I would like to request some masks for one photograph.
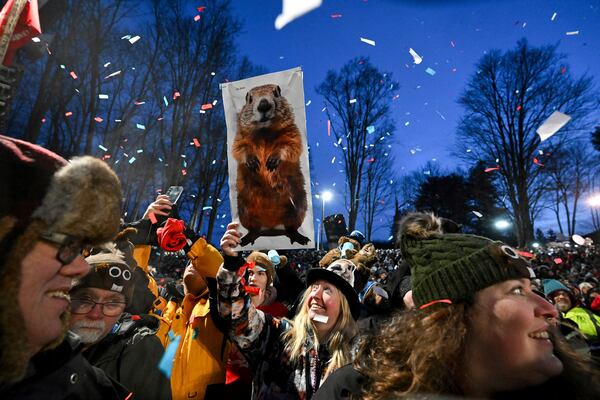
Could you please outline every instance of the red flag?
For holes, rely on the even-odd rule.
[[[5,65],[11,65],[17,49],[29,42],[32,38],[41,34],[41,29],[39,20],[37,0],[28,0],[20,15],[12,33],[3,63]],[[15,0],[8,0],[0,13],[0,35],[4,35],[5,28],[10,19],[10,13],[14,6]]]

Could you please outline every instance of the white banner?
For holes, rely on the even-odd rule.
[[[233,221],[241,224],[242,241],[241,250],[315,248],[312,209],[311,190],[308,158],[302,70],[298,68],[221,84],[227,129],[228,161],[230,202]]]

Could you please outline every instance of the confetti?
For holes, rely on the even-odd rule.
[[[275,28],[279,30],[289,23],[307,13],[321,6],[323,0],[305,0],[301,1],[293,0],[283,0],[282,5],[282,13],[278,15],[275,21]]]
[[[335,158],[337,157],[334,156],[331,161],[332,165],[335,161]]]
[[[548,117],[536,131],[540,137],[540,139],[542,142],[546,140],[555,134],[559,130],[567,123],[571,120],[571,117],[558,111],[555,111]]]
[[[121,70],[119,70],[117,71],[112,73],[105,77],[104,79],[108,79],[115,76],[119,75],[121,72]]]
[[[140,40],[140,36],[135,36],[133,37],[129,39],[128,39],[130,43],[130,44],[134,44],[135,43],[139,40]]]
[[[176,91],[177,92],[174,92],[173,96],[173,100],[175,100],[181,96],[180,92]]]
[[[331,122],[329,119],[327,122],[327,134],[329,138],[331,135]]]
[[[350,99],[349,102],[349,104],[353,104],[357,102],[357,99]]]
[[[154,213],[152,212],[151,211],[148,215],[149,219],[150,220],[152,224],[156,224],[158,222],[156,217]]]
[[[432,76],[434,76],[436,73],[437,72],[433,69],[429,67],[424,71],[427,73]]]
[[[145,104],[145,101],[140,101],[142,102],[138,101],[134,101],[134,105],[138,106],[141,105]]]
[[[71,70],[70,75],[75,81],[76,79],[77,81],[78,77],[74,71],[72,71]]]
[[[138,124],[140,123],[136,124],[136,128],[141,130],[145,130],[145,126],[142,124]]]
[[[560,258],[556,258],[553,260],[555,264],[562,264],[563,262],[564,261]]]
[[[181,172],[184,177],[187,173],[186,169],[182,169]]]
[[[164,353],[159,363],[158,367],[161,372],[168,378],[172,377],[171,376],[173,364],[180,341],[182,336],[177,335],[169,344],[166,348]]]
[[[330,17],[333,19],[338,19],[342,17],[342,14],[338,13],[334,13],[333,15],[332,13]]]
[[[365,129],[368,131],[366,132],[370,134],[374,133],[375,129],[375,127],[373,126],[369,126]]]
[[[107,99],[110,97],[106,94],[100,94],[98,95],[99,99]]]
[[[110,64],[111,66],[111,62],[107,62],[102,66],[105,68],[109,66]]]
[[[484,172],[488,173],[493,171],[500,170],[500,166],[495,166],[497,167],[490,167],[485,169]]]
[[[99,148],[104,151],[106,152],[108,149],[102,145],[98,145],[98,149]]]
[[[214,106],[210,103],[206,103],[208,104],[204,104],[201,106],[201,110],[206,110],[214,108],[212,107]]]
[[[195,22],[199,21],[201,18],[201,16],[199,15],[195,15],[197,16],[193,16],[195,17],[193,18]]]
[[[200,147],[200,143],[198,139],[197,138],[193,138],[193,142],[195,147],[199,148]]]
[[[543,164],[539,161],[537,157],[534,157],[533,161],[535,165],[541,166],[542,167],[545,165]]]
[[[94,120],[99,123],[103,122],[103,118],[99,117],[95,117]]]
[[[575,31],[567,31],[566,34],[568,36],[579,35],[579,30]]]
[[[197,11],[201,13],[206,9],[206,6],[199,6],[201,7],[197,7]]]
[[[167,108],[169,104],[167,99],[166,96],[163,96],[163,100],[165,104],[165,105]]]
[[[143,153],[144,150],[143,149],[139,149],[135,152],[139,154],[142,153]]]
[[[206,206],[202,208],[203,211],[212,210],[213,207],[211,206]]]
[[[65,117],[69,117],[73,115],[73,113],[69,111],[70,112],[66,112],[65,115]]]
[[[554,12],[551,18],[551,21],[554,21],[556,18],[557,14],[558,13]]]
[[[129,161],[128,162],[129,164],[133,164],[135,162],[136,158],[137,157],[131,157]]]
[[[409,52],[413,58],[414,62],[414,64],[419,64],[423,61],[422,57],[418,54],[417,55],[416,51],[411,48],[409,48]]]
[[[329,317],[325,315],[315,314],[313,318],[312,317],[313,321],[314,321],[326,324],[328,322],[329,318]]]
[[[312,101],[310,99],[305,105],[305,106],[309,106],[310,105]]]
[[[482,218],[483,216],[483,214],[477,211],[472,211],[473,214],[479,218]]]
[[[372,46],[375,46],[376,44],[374,40],[372,40],[365,38],[361,37],[360,39],[362,43],[363,42]]]
[[[572,239],[576,244],[580,245],[584,245],[586,242],[585,238],[577,234],[573,234],[575,235],[572,235]]]

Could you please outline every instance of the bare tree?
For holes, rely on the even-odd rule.
[[[357,58],[346,63],[339,72],[330,70],[325,79],[316,89],[318,93],[324,97],[327,115],[331,125],[331,132],[338,143],[338,148],[344,164],[347,194],[346,205],[349,214],[348,225],[350,230],[355,229],[357,217],[361,208],[361,198],[366,168],[371,157],[370,152],[372,147],[387,136],[391,137],[394,131],[394,125],[391,119],[390,105],[398,84],[393,81],[390,73],[382,73],[366,59]]]
[[[515,223],[518,242],[521,246],[533,240],[534,218],[541,210],[544,192],[539,168],[533,161],[541,141],[535,131],[554,110],[560,110],[574,119],[557,135],[545,142],[544,146],[547,151],[553,151],[561,147],[566,138],[582,132],[579,128],[587,124],[585,118],[592,109],[594,98],[592,94],[592,79],[587,76],[576,78],[571,75],[564,63],[564,56],[557,53],[556,46],[531,47],[524,38],[518,42],[516,48],[503,53],[498,50],[492,50],[481,59],[474,74],[459,100],[465,109],[465,114],[459,123],[457,153],[460,157],[474,161],[483,160],[494,166],[498,165],[497,182],[507,199]],[[465,146],[473,151],[465,152]]]

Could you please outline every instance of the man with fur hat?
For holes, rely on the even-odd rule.
[[[79,343],[76,337],[67,333],[70,299],[68,292],[74,279],[81,278],[90,271],[81,253],[85,247],[100,244],[114,237],[119,225],[121,206],[121,189],[117,176],[103,161],[90,157],[76,158],[69,163],[58,155],[36,145],[0,135],[0,180],[2,187],[0,199],[0,298],[3,305],[0,320],[0,398],[83,398],[94,399],[124,398],[128,393],[119,385],[108,378],[99,370],[92,368],[78,352]]]
[[[129,228],[119,234],[115,240],[92,250],[94,254],[85,259],[93,270],[82,279],[77,280],[70,292],[71,300],[71,331],[79,335],[85,346],[83,354],[88,361],[133,392],[136,397],[142,399],[171,399],[170,380],[159,371],[158,365],[164,352],[161,342],[155,334],[159,324],[157,319],[149,315],[131,315],[124,312],[126,305],[130,303],[134,292],[136,263],[133,257],[133,244],[127,240],[127,235],[136,229]]]

